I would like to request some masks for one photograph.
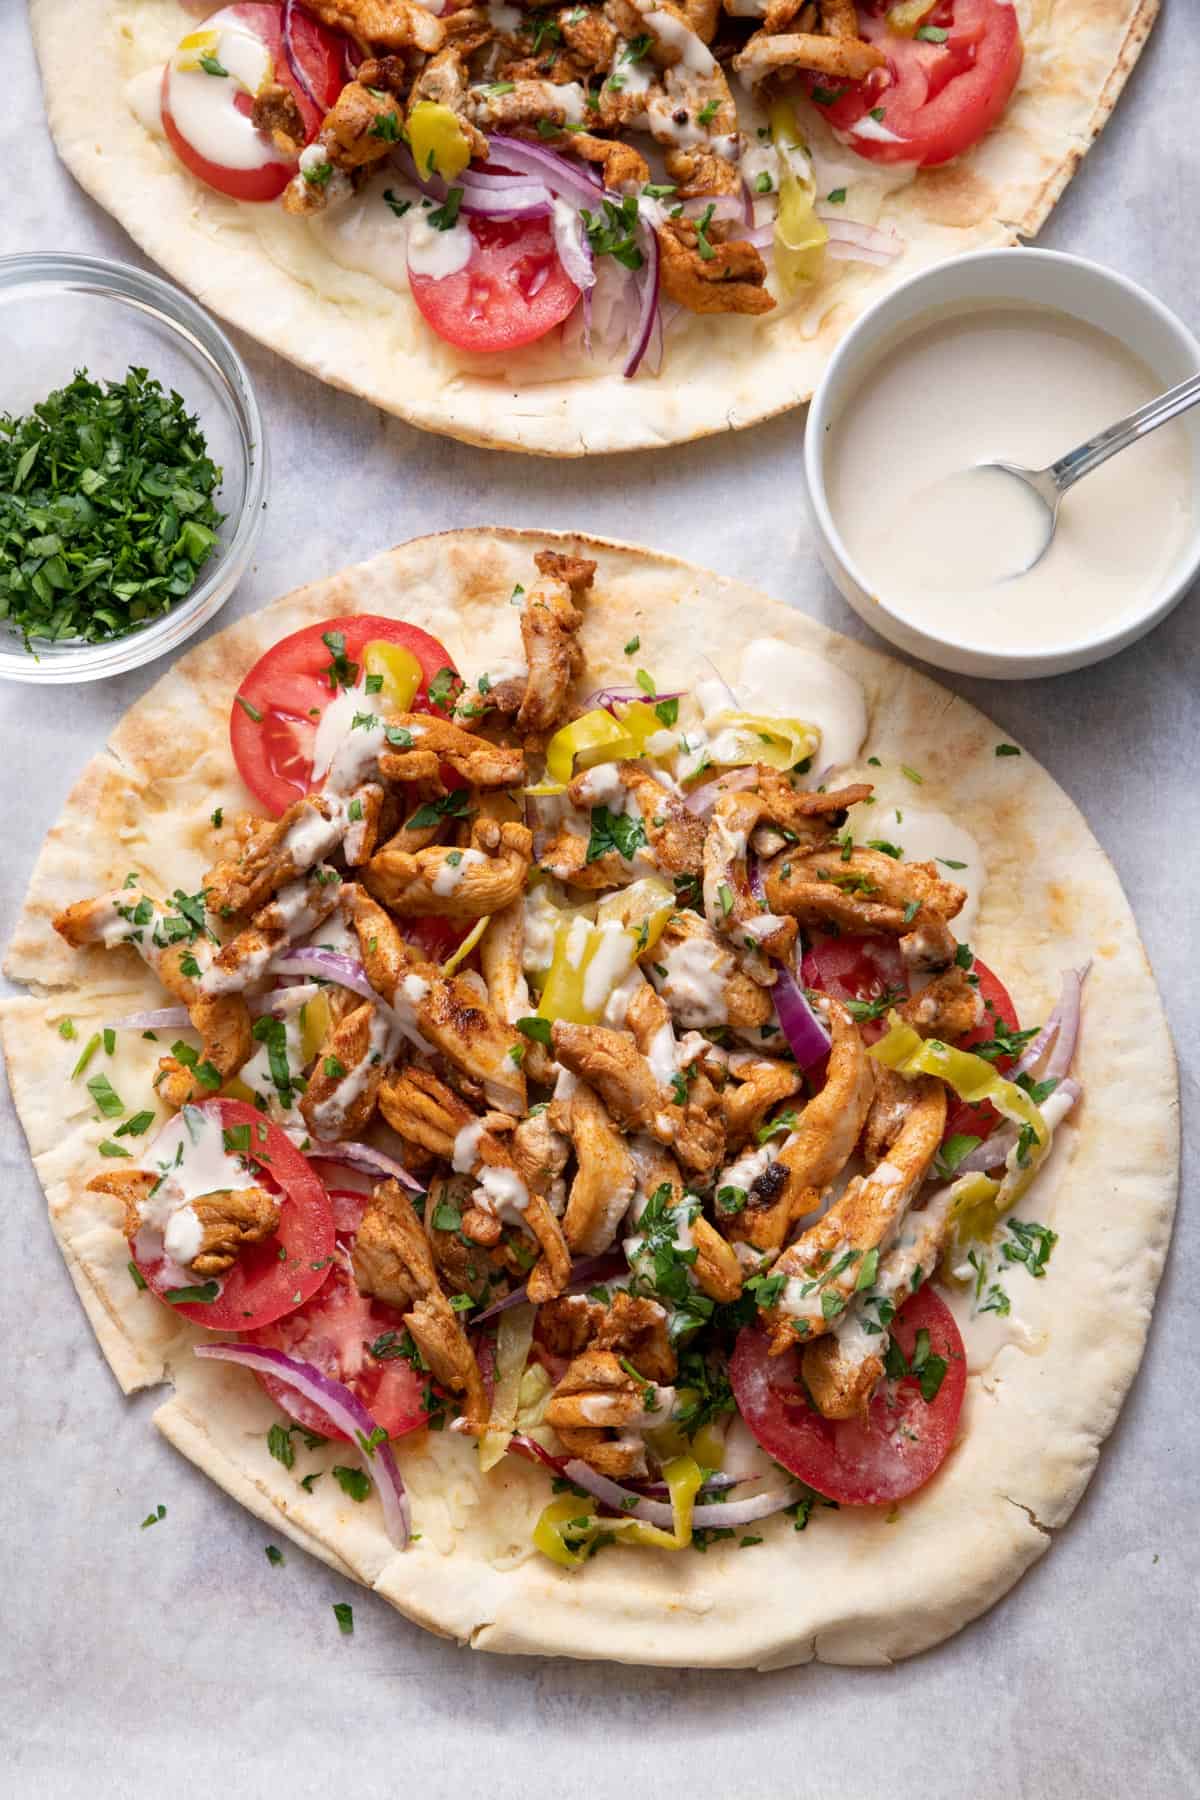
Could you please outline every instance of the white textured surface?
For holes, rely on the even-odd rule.
[[[123,1402],[94,1345],[51,1239],[22,1138],[6,1105],[0,1124],[4,1477],[0,1513],[5,1617],[0,1695],[0,1794],[94,1800],[155,1794],[166,1784],[215,1789],[233,1800],[279,1794],[556,1796],[600,1800],[666,1788],[736,1800],[758,1795],[948,1800],[979,1791],[1007,1800],[1078,1800],[1101,1791],[1128,1800],[1200,1795],[1200,1729],[1195,1701],[1198,1445],[1196,1255],[1186,1167],[1180,1218],[1144,1367],[1077,1517],[1006,1602],[947,1646],[885,1673],[814,1667],[766,1676],[688,1674],[486,1658],[436,1641],[292,1549],[278,1570],[262,1554],[268,1534],[158,1439],[148,1423],[153,1397]],[[815,565],[799,498],[801,417],[680,451],[568,466],[491,455],[414,432],[297,374],[255,345],[242,343],[269,424],[273,499],[257,565],[225,617],[413,534],[476,521],[588,529],[652,543],[756,583],[851,635],[866,635]],[[1194,595],[1150,638],[1108,665],[1038,685],[951,681],[1043,760],[1083,808],[1126,883],[1165,996],[1183,1063],[1185,1120],[1197,1118],[1193,884],[1200,819],[1195,761],[1200,624]],[[1040,241],[1110,261],[1199,324],[1193,111],[1200,56],[1187,0],[1171,0],[1115,117]],[[7,939],[39,839],[80,767],[154,671],[75,692],[0,688],[0,733],[9,801],[0,887],[0,939]],[[10,100],[0,131],[6,185],[0,251],[71,249],[140,260],[121,231],[80,195],[52,155],[21,9],[11,0],[0,9],[0,55]],[[329,1603],[354,1603],[355,1637],[339,1637]],[[143,1533],[139,1521],[160,1501],[168,1517]]]

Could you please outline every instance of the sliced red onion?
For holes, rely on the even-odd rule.
[[[191,1022],[187,1007],[175,1006],[136,1013],[107,1023],[104,1028],[116,1031],[129,1030],[151,1030],[189,1027]]]
[[[780,1024],[799,1067],[806,1069],[826,1057],[831,1049],[831,1038],[826,1028],[820,1021],[790,969],[777,963],[777,980],[771,991]]]
[[[592,1470],[590,1466],[579,1459],[571,1459],[565,1465],[563,1472],[569,1480],[623,1516],[630,1517],[670,1530],[675,1525],[672,1505],[643,1497]],[[790,1487],[743,1500],[719,1504],[694,1506],[692,1516],[693,1527],[737,1527],[765,1517],[793,1503],[797,1494],[796,1487]]]
[[[376,1420],[352,1391],[311,1364],[291,1357],[278,1350],[244,1342],[197,1345],[194,1352],[198,1357],[231,1362],[273,1376],[318,1406],[362,1451],[364,1467],[380,1496],[388,1538],[401,1550],[407,1547],[411,1532],[411,1516],[408,1498],[389,1442],[377,1443],[372,1452],[363,1448],[378,1428]]]
[[[600,707],[613,714],[617,705],[624,705],[634,702],[645,702],[652,705],[664,701],[684,698],[684,691],[655,692],[648,695],[640,689],[612,687],[594,691],[582,703],[585,710]]]
[[[758,778],[758,769],[752,766],[732,770],[706,783],[689,793],[684,801],[685,809],[697,817],[704,818],[708,816],[722,793],[742,791],[754,786]]]
[[[1067,969],[1062,972],[1060,993],[1054,1008],[1042,1029],[1026,1048],[1013,1070],[1013,1075],[1027,1073],[1036,1067],[1046,1053],[1050,1053],[1044,1073],[1045,1078],[1062,1078],[1070,1068],[1077,1042],[1080,1020],[1082,987],[1091,966],[1090,962],[1077,969]]]
[[[300,10],[295,0],[284,0],[281,19],[281,42],[289,70],[297,84],[316,112],[324,117],[326,111],[313,89],[293,42],[293,26],[296,13]]]
[[[544,182],[552,194],[594,209],[604,197],[604,189],[598,177],[581,165],[544,146],[524,142],[503,134],[492,134],[489,139],[489,149],[505,167],[519,174],[536,178]]]
[[[392,1177],[414,1193],[425,1193],[426,1189],[398,1160],[370,1146],[353,1141],[335,1142],[311,1139],[306,1155],[370,1172],[377,1172]]]
[[[468,178],[462,180],[461,210],[465,213],[507,220],[543,216],[551,213],[553,205],[552,197],[544,186],[523,181],[512,187],[499,188],[478,186]]]
[[[647,226],[643,234],[645,245],[643,266],[637,273],[639,300],[639,312],[633,335],[633,347],[623,369],[625,378],[633,378],[649,346],[658,312],[660,280],[660,255],[657,233]]]
[[[729,1490],[752,1477],[739,1477],[721,1472],[717,1472],[706,1479],[698,1491],[698,1496]],[[669,1497],[670,1489],[664,1481],[656,1482],[640,1482],[633,1484],[636,1492],[648,1498]]]
[[[690,198],[682,202],[684,216],[693,220],[701,218],[712,209],[709,216],[712,221],[736,221],[740,223],[753,223],[747,219],[745,206],[740,196],[723,194],[714,196]]]
[[[561,1456],[556,1457],[535,1439],[525,1434],[517,1433],[510,1440],[510,1449],[524,1456],[527,1460],[537,1462],[552,1470],[556,1474],[562,1474],[567,1458]]]
[[[391,153],[392,161],[410,183],[419,189],[426,197],[442,202],[446,199],[447,185],[440,176],[419,171],[407,144],[398,144]]]
[[[978,1172],[985,1173],[1002,1165],[1019,1140],[1020,1127],[1012,1122],[1006,1122],[963,1158],[955,1167],[955,1175]],[[1055,1093],[1066,1098],[1072,1108],[1082,1092],[1080,1085],[1070,1078],[1060,1078]]]
[[[768,223],[747,229],[742,240],[761,250],[774,247],[775,238],[775,227],[773,223]]]
[[[271,966],[272,974],[292,974],[313,976],[346,988],[381,1005],[385,1004],[381,997],[371,985],[361,961],[340,952],[316,948],[288,949],[285,954],[275,959]]]
[[[626,1271],[626,1262],[622,1252],[609,1252],[576,1260],[571,1267],[569,1284],[563,1290],[564,1295],[580,1293]],[[526,1285],[520,1287],[473,1318],[472,1325],[478,1325],[528,1300]]]

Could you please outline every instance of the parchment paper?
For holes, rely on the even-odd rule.
[[[22,1137],[6,1105],[0,1120],[1,1563],[4,1601],[0,1662],[0,1794],[72,1800],[208,1791],[229,1797],[405,1794],[605,1800],[644,1794],[947,1800],[978,1794],[1005,1800],[1167,1800],[1200,1793],[1196,1599],[1200,1590],[1197,1253],[1187,1165],[1176,1236],[1143,1369],[1084,1501],[1060,1541],[993,1613],[938,1650],[887,1672],[812,1667],[766,1676],[691,1674],[489,1658],[434,1640],[290,1547],[278,1569],[263,1554],[269,1535],[159,1439],[148,1423],[153,1397],[124,1402],[95,1348],[52,1240]],[[801,416],[669,454],[606,459],[591,467],[493,456],[415,432],[317,384],[243,341],[268,424],[274,474],[259,560],[223,620],[417,532],[477,522],[578,527],[643,540],[752,581],[851,635],[865,635],[815,564],[802,508]],[[1197,1120],[1194,934],[1200,719],[1195,595],[1146,641],[1106,665],[1041,684],[996,684],[946,677],[1042,759],[1081,805],[1126,882],[1167,1002],[1183,1064],[1185,1118]],[[1192,6],[1170,2],[1116,115],[1041,240],[1112,263],[1200,323],[1200,264],[1194,115],[1200,60]],[[79,767],[156,671],[72,691],[0,686],[6,832],[0,868],[0,938],[7,939],[37,846]],[[71,249],[139,261],[128,239],[75,189],[48,142],[22,8],[6,0],[0,15],[6,106],[0,124],[0,251]],[[356,1633],[341,1637],[330,1607],[351,1601]],[[159,1502],[167,1517],[139,1528]]]

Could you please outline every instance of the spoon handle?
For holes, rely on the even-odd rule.
[[[1077,481],[1132,443],[1200,402],[1200,373],[1170,389],[1067,453],[1050,466],[1047,472],[1053,479],[1060,497]]]

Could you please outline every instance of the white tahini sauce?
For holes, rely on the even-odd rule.
[[[237,21],[218,14],[219,27],[201,30],[184,40],[170,62],[167,83],[171,114],[181,134],[198,154],[229,169],[252,170],[280,160],[280,153],[270,137],[255,128],[249,116],[239,111],[234,102],[239,92],[254,95],[273,75],[272,57],[262,39]],[[200,57],[226,73],[214,75],[200,66]]]
[[[226,1152],[218,1113],[187,1106],[166,1124],[150,1148],[142,1166],[160,1176],[157,1184],[138,1209],[142,1224],[134,1245],[138,1256],[149,1261],[162,1253],[185,1270],[203,1246],[203,1228],[191,1202],[213,1193],[255,1187],[257,1179],[240,1159]]]
[[[1165,426],[1083,480],[1063,501],[1054,542],[1037,566],[1016,576],[1033,542],[1033,503],[1002,476],[963,478],[960,472],[996,459],[1038,469],[1153,397],[1165,385],[1122,343],[1097,328],[1046,307],[982,305],[961,312],[929,314],[889,344],[844,406],[831,434],[828,483],[830,509],[867,586],[912,624],[980,649],[1065,646],[1117,622],[1166,579],[1180,552],[1191,517],[1191,457],[1182,424]]]

